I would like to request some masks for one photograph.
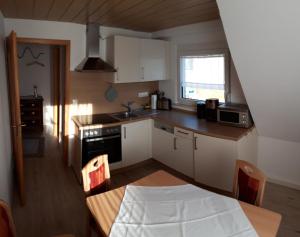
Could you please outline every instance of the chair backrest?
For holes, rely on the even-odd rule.
[[[110,174],[108,162],[108,155],[102,155],[97,157],[96,157],[89,161],[82,170],[83,185],[85,193],[88,194],[92,191],[104,185],[106,185],[106,183],[110,178]]]
[[[11,212],[9,207],[4,201],[0,200],[0,236],[3,237],[16,237],[16,231],[15,226],[13,221]]]
[[[234,178],[233,191],[234,197],[240,200],[254,205],[261,206],[262,204],[266,181],[266,176],[256,167],[250,163],[242,160],[237,160],[236,165]]]

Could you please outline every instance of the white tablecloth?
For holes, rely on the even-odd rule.
[[[164,187],[147,187],[127,185],[124,197],[120,207],[119,213],[113,225],[109,237],[192,237],[257,237],[258,236],[243,211],[238,202],[234,199],[223,196],[210,192],[189,184],[185,185]]]

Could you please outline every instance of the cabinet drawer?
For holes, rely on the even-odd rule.
[[[31,119],[27,120],[23,120],[22,123],[28,127],[38,126],[42,125],[42,121],[39,119]]]
[[[20,103],[21,109],[26,108],[34,108],[41,107],[42,103],[41,101],[28,101],[22,100]]]
[[[186,138],[187,139],[191,139],[192,141],[193,137],[193,132],[186,130],[181,128],[175,127],[174,131],[174,135],[178,137]]]
[[[40,110],[21,110],[21,116],[24,117],[37,117],[41,116],[41,114]]]

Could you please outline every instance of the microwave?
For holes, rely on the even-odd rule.
[[[217,114],[217,121],[220,123],[232,126],[247,128],[251,127],[253,125],[253,121],[248,106],[244,104],[226,103],[219,106],[218,105]]]

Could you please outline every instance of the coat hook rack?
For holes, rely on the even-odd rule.
[[[34,54],[31,48],[27,46],[23,49],[23,50],[20,56],[19,54],[18,57],[19,59],[23,58],[26,52],[29,51],[31,55],[34,59],[38,59],[38,58],[45,53],[41,52],[36,56]]]
[[[37,65],[44,67],[45,67],[45,64],[42,63],[36,60],[34,61],[33,61],[29,63],[25,64],[28,66]]]

